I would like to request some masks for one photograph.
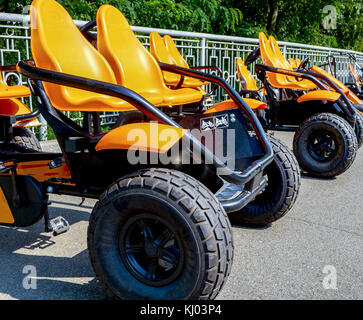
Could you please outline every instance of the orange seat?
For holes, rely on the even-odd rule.
[[[242,90],[248,90],[257,91],[259,90],[257,86],[256,82],[254,78],[248,70],[245,65],[242,59],[238,58],[236,60],[236,66],[238,78],[240,81]],[[245,85],[244,86],[241,84],[245,83]]]
[[[110,66],[106,60],[86,39],[81,33],[66,10],[57,2],[53,0],[34,0],[31,6],[31,46],[33,58],[37,66],[41,68],[106,82],[116,84],[116,78]],[[126,111],[135,109],[132,105],[120,99],[106,95],[50,83],[44,83],[45,89],[52,103],[57,109],[65,111],[102,112]],[[160,97],[156,97],[156,101],[160,101]],[[151,97],[144,97],[149,98],[151,103]]]
[[[28,114],[32,112],[22,101],[15,98],[25,97],[30,96],[31,92],[29,88],[25,86],[20,85],[12,86],[8,86],[3,80],[0,72],[0,115],[21,115]],[[34,118],[18,121],[14,126],[22,126],[26,127],[35,126],[39,126],[40,124],[39,120],[35,116]]]
[[[178,65],[177,64],[173,57],[169,53],[160,35],[156,32],[151,32],[149,37],[150,41],[150,52],[158,62],[174,65]],[[171,86],[177,86],[181,79],[181,75],[173,73],[163,71],[163,75],[165,84]]]
[[[3,81],[2,76],[0,71],[0,99],[18,98],[22,97],[26,97],[30,96],[31,93],[29,88],[21,85],[9,86]]]
[[[176,46],[175,43],[172,38],[168,35],[164,35],[163,40],[165,46],[169,54],[174,60],[176,65],[185,68],[190,68],[189,64],[187,62],[183,57]],[[210,83],[208,82],[197,79],[189,77],[184,77],[183,83],[182,86],[185,87],[199,87],[203,85],[207,85]]]
[[[167,87],[164,82],[162,72],[156,60],[146,49],[132,31],[126,19],[119,10],[110,5],[102,5],[97,12],[97,29],[98,31],[97,44],[99,52],[106,58],[114,72],[117,83],[137,92],[142,88],[144,92],[158,96],[162,98],[162,102],[153,104],[157,105],[179,105],[200,102],[204,96],[200,90],[185,88],[174,90]]]
[[[166,48],[169,53],[173,58],[178,66],[186,68],[190,68],[189,64],[187,62],[184,58],[180,53],[178,49],[175,44],[174,40],[168,35],[164,35],[163,40],[164,43]]]
[[[273,87],[278,88],[297,90],[310,90],[316,88],[315,84],[309,81],[298,81],[293,77],[278,73],[271,72],[267,72],[267,76],[270,83]],[[261,56],[263,63],[269,66],[281,69],[292,70],[292,68],[285,58],[282,61],[276,54],[273,50],[269,41],[264,33],[260,31],[259,38],[259,44],[260,48]],[[275,52],[277,49],[275,47]],[[283,56],[280,50],[281,55]]]
[[[289,58],[288,61],[291,67],[295,69],[299,68],[298,67],[296,60],[292,58]]]
[[[268,40],[271,48],[273,52],[283,67],[285,69],[293,71],[293,69],[289,62],[286,59],[282,53],[278,44],[275,38],[271,35]],[[306,90],[316,89],[316,85],[310,81],[305,79],[295,79],[297,78],[287,76],[288,81],[297,81],[298,85],[302,87]]]
[[[301,64],[301,60],[299,58],[293,59],[294,58],[289,58],[288,61],[292,68],[298,69],[299,68]]]

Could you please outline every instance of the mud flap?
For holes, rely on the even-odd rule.
[[[47,207],[47,197],[40,183],[35,179],[29,176],[16,176],[16,188],[14,188],[11,176],[0,176],[0,225],[4,225],[18,227],[26,227],[32,225],[41,219],[43,216]],[[19,196],[17,200],[17,195]]]

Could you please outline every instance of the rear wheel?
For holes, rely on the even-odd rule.
[[[268,136],[274,151],[274,160],[264,171],[264,175],[268,181],[268,186],[251,202],[239,211],[228,214],[232,223],[238,225],[248,225],[263,226],[277,220],[286,214],[293,206],[297,198],[300,186],[300,169],[293,153],[283,142],[272,136]]]
[[[352,164],[356,156],[358,145],[356,135],[353,129],[346,120],[334,114],[326,113],[322,113],[311,116],[301,124],[294,137],[293,147],[295,155],[301,168],[311,175],[321,177],[334,177],[346,171]]]
[[[230,274],[233,255],[233,243],[231,226],[224,210],[213,194],[203,185],[193,178],[178,171],[165,169],[150,169],[137,172],[111,185],[96,205],[92,213],[88,230],[88,245],[91,262],[97,276],[110,297],[119,299],[214,299],[222,288]]]
[[[38,151],[42,151],[42,149],[40,143],[32,131],[27,128],[23,127],[14,127],[13,130],[13,142],[24,147]]]

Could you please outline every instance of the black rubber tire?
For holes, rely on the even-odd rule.
[[[23,127],[17,127],[13,128],[13,142],[16,144],[20,145],[29,149],[32,149],[36,151],[42,151],[42,149],[40,143],[32,131],[27,128]]]
[[[329,113],[320,113],[312,116],[305,120],[299,127],[294,136],[293,147],[294,153],[301,168],[310,175],[323,178],[331,178],[339,175],[343,173],[351,166],[355,159],[358,147],[357,139],[353,129],[346,120],[337,115]],[[334,136],[337,142],[337,154],[330,161],[318,161],[312,157],[308,150],[308,140],[312,133],[318,130],[323,130]]]
[[[358,110],[356,113],[356,120],[354,129],[357,139],[358,144],[358,148],[360,148],[363,144],[363,116]]]
[[[281,141],[273,136],[269,135],[269,139],[271,143],[274,153],[274,161],[265,169],[264,174],[267,178],[269,183],[267,187],[251,202],[239,211],[228,214],[232,224],[241,225],[264,226],[277,220],[284,216],[293,206],[298,196],[301,181],[300,169],[296,159],[291,150]]]
[[[231,271],[233,256],[233,237],[230,222],[223,208],[212,192],[197,180],[179,171],[164,169],[149,169],[136,172],[112,184],[104,193],[95,206],[91,215],[88,230],[88,244],[90,259],[96,275],[111,299],[214,299],[223,287]],[[179,276],[169,284],[157,287],[148,285],[139,280],[129,272],[120,256],[118,241],[118,234],[129,218],[142,210],[167,220],[182,240],[185,252],[184,267]]]

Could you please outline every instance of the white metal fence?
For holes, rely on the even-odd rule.
[[[245,58],[258,44],[258,39],[227,36],[151,28],[139,27],[131,27],[146,47],[150,44],[148,36],[151,31],[156,31],[162,35],[167,34],[173,37],[182,54],[191,66],[198,66],[209,65],[218,66],[223,72],[223,77],[233,86],[237,89],[239,85],[237,75],[235,64],[237,58]],[[13,64],[22,59],[31,59],[30,42],[29,15],[25,15],[0,13],[0,65]],[[340,49],[321,47],[295,43],[283,42],[278,42],[287,58],[298,58],[302,59],[309,57],[312,64],[320,65],[326,62],[328,54],[336,56],[336,70],[338,79],[344,82],[349,82],[349,57],[340,53],[350,53],[355,55],[359,64],[363,64],[363,53]],[[24,84],[25,79],[13,72],[3,73],[3,78],[6,80],[11,76],[15,78],[17,83]],[[107,113],[103,117],[103,124],[109,124],[113,123],[116,115]],[[223,92],[219,91],[214,99],[218,100],[223,99]],[[70,116],[81,121],[81,115],[73,112]],[[81,26],[87,22],[84,21],[75,21],[78,26]],[[254,66],[251,66],[250,70],[254,75]],[[32,104],[31,98],[26,101],[31,106]],[[46,137],[43,133],[40,139],[45,139]]]

